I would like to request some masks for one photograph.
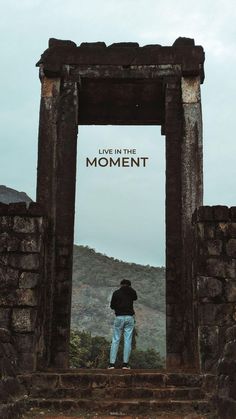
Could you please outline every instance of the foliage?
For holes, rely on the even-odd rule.
[[[71,330],[70,349],[70,363],[72,368],[107,368],[109,360],[110,344],[103,336],[91,336],[91,333],[84,331],[77,331]],[[164,361],[158,352],[151,348],[145,351],[139,350],[135,348],[135,339],[133,339],[132,350],[130,361],[131,367],[137,369],[163,369]],[[121,339],[117,360],[117,366],[120,367],[122,363],[123,341]]]
[[[73,331],[72,329],[70,340],[70,362],[72,367],[77,368],[105,368],[107,365],[107,361],[109,353],[109,342],[105,338],[100,336],[96,336],[92,337],[90,332],[82,331]]]

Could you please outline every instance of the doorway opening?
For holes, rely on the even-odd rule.
[[[134,303],[136,322],[130,363],[133,368],[144,368],[157,369],[165,366],[166,347],[165,258],[165,147],[164,138],[156,126],[81,126],[79,130],[75,218],[72,297],[70,359],[71,367],[104,368],[108,364],[114,314],[110,307],[110,300],[113,291],[119,287],[120,282],[124,277],[130,280],[138,295],[138,300]],[[118,362],[123,350],[121,341],[118,356]]]

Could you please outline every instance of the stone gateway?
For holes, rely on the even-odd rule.
[[[203,207],[202,126],[200,87],[204,80],[204,50],[190,38],[178,38],[172,46],[148,45],[141,47],[136,43],[117,43],[107,46],[102,42],[77,44],[50,38],[48,47],[38,62],[41,85],[41,95],[38,150],[37,201],[26,207],[26,203],[8,204],[0,203],[0,305],[0,417],[5,418],[18,418],[23,411],[32,407],[51,407],[62,411],[81,408],[96,412],[140,413],[151,414],[176,412],[179,416],[189,413],[209,414],[217,409],[216,417],[232,419],[236,417],[235,373],[236,369],[236,207],[215,206]],[[75,198],[77,136],[79,124],[159,125],[166,142],[166,339],[167,349],[166,370],[120,372],[69,370],[69,350]],[[90,167],[111,165],[124,167],[149,164],[145,157],[125,157],[111,158],[107,156],[87,161]],[[128,391],[132,399],[124,398]]]

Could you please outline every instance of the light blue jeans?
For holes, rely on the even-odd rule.
[[[123,361],[124,363],[128,363],[130,354],[131,353],[132,337],[135,321],[134,317],[130,315],[125,315],[121,316],[117,316],[114,321],[112,342],[110,352],[110,363],[115,364],[116,359],[119,345],[122,334],[122,331],[124,334],[124,340]]]

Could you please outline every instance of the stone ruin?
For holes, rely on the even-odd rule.
[[[217,411],[217,417],[234,419],[236,413],[236,207],[215,206],[203,207],[202,126],[200,87],[204,80],[204,52],[202,46],[195,46],[194,39],[178,38],[172,46],[149,45],[142,47],[135,43],[120,43],[107,46],[103,43],[83,43],[78,47],[74,42],[49,39],[49,47],[42,55],[38,63],[42,88],[40,109],[37,188],[37,202],[26,207],[26,203],[0,204],[0,312],[1,418],[14,418],[30,406],[45,406],[42,400],[48,399],[46,405],[52,404],[50,397],[57,395],[86,382],[86,395],[101,381],[107,392],[113,394],[121,385],[130,387],[137,399],[136,382],[143,383],[144,387],[157,382],[168,393],[165,408],[185,409],[188,404],[196,411]],[[162,134],[166,137],[166,336],[167,349],[166,370],[161,373],[153,370],[148,373],[132,371],[125,375],[103,371],[77,372],[69,373],[69,348],[76,169],[76,149],[78,126],[83,124],[144,125],[160,125]],[[184,404],[172,398],[183,384],[190,388]],[[152,403],[147,400],[146,411],[160,411],[160,399],[152,394]],[[129,404],[122,405],[112,400],[109,405],[126,412],[132,411]],[[103,401],[89,400],[88,407],[103,410]],[[199,389],[198,400],[194,400],[191,388],[193,384]],[[76,406],[86,406],[82,400],[75,400]],[[70,404],[62,399],[60,406],[65,408]]]

